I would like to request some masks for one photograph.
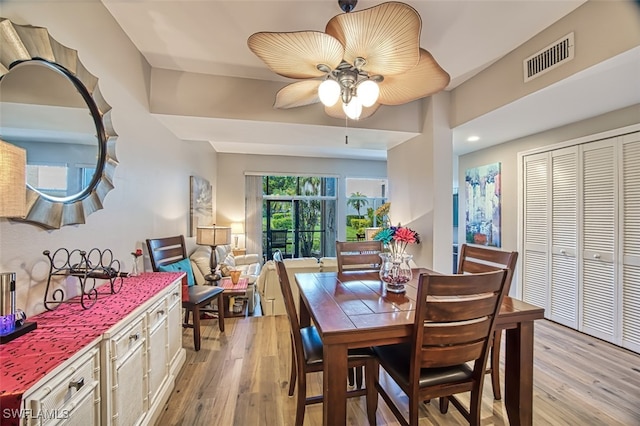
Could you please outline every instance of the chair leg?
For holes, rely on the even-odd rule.
[[[348,385],[351,387],[353,387],[355,383],[355,368],[349,368],[348,371]]]
[[[189,318],[191,310],[189,309],[185,309],[184,318],[184,325],[189,324]]]
[[[195,351],[199,351],[201,346],[200,323],[200,307],[196,304],[193,309],[193,323],[194,343]]]
[[[224,316],[224,311],[225,311],[223,303],[223,293],[219,293],[218,296],[218,320],[220,333],[225,331]]]
[[[367,414],[370,425],[376,425],[376,414],[378,402],[378,394],[376,384],[379,374],[379,365],[378,360],[374,358],[366,363],[365,370],[365,384],[367,393],[366,394]],[[361,371],[361,368],[357,369]]]
[[[448,412],[449,402],[449,398],[447,397],[440,397],[439,400],[439,407],[440,411],[442,414],[446,414]]]
[[[356,389],[362,389],[363,381],[363,367],[356,367],[355,369],[355,373]]]
[[[501,400],[500,375],[500,357],[502,330],[499,330],[494,333],[493,345],[492,345],[490,357],[491,357],[491,379],[494,396],[495,400]]]
[[[293,340],[291,340],[291,362],[290,383],[288,395],[293,396],[296,381],[297,373],[297,367],[296,358]]]
[[[304,419],[305,415],[306,397],[306,373],[302,369],[298,369],[298,375],[300,376],[298,379],[297,402],[296,405],[296,413],[295,426],[303,426]]]

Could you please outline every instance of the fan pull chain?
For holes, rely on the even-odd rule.
[[[345,114],[345,144],[348,144],[348,118]]]

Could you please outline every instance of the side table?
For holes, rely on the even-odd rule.
[[[233,248],[232,251],[233,255],[236,256],[242,255],[246,255],[246,248]]]
[[[246,296],[248,285],[248,278],[240,278],[237,284],[233,284],[230,278],[226,277],[218,281],[218,286],[224,288],[223,295],[223,301],[225,313],[225,318],[232,317],[244,317],[247,313],[247,302],[246,298],[242,300],[242,308],[240,312],[233,312],[233,308],[234,302],[231,301],[237,296]]]

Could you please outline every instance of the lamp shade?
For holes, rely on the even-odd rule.
[[[24,217],[26,213],[26,150],[0,140],[0,217]]]
[[[239,222],[236,222],[231,224],[231,233],[234,234],[244,234],[244,227],[243,223]]]
[[[231,244],[231,227],[214,226],[205,226],[197,227],[196,238],[196,244],[201,245],[213,246]]]

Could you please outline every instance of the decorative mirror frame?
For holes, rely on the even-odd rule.
[[[30,61],[44,61],[68,78],[78,90],[87,104],[95,124],[99,147],[96,171],[90,184],[81,192],[63,201],[52,200],[27,186],[27,212],[25,217],[11,219],[34,223],[49,229],[58,229],[63,226],[70,225],[83,224],[89,215],[103,208],[103,201],[109,191],[114,188],[113,178],[118,162],[116,156],[116,143],[117,135],[112,126],[111,115],[111,106],[104,100],[98,86],[98,78],[87,71],[79,59],[77,51],[64,46],[51,37],[46,28],[24,25],[18,25],[5,18],[0,17],[0,80],[18,64]]]

